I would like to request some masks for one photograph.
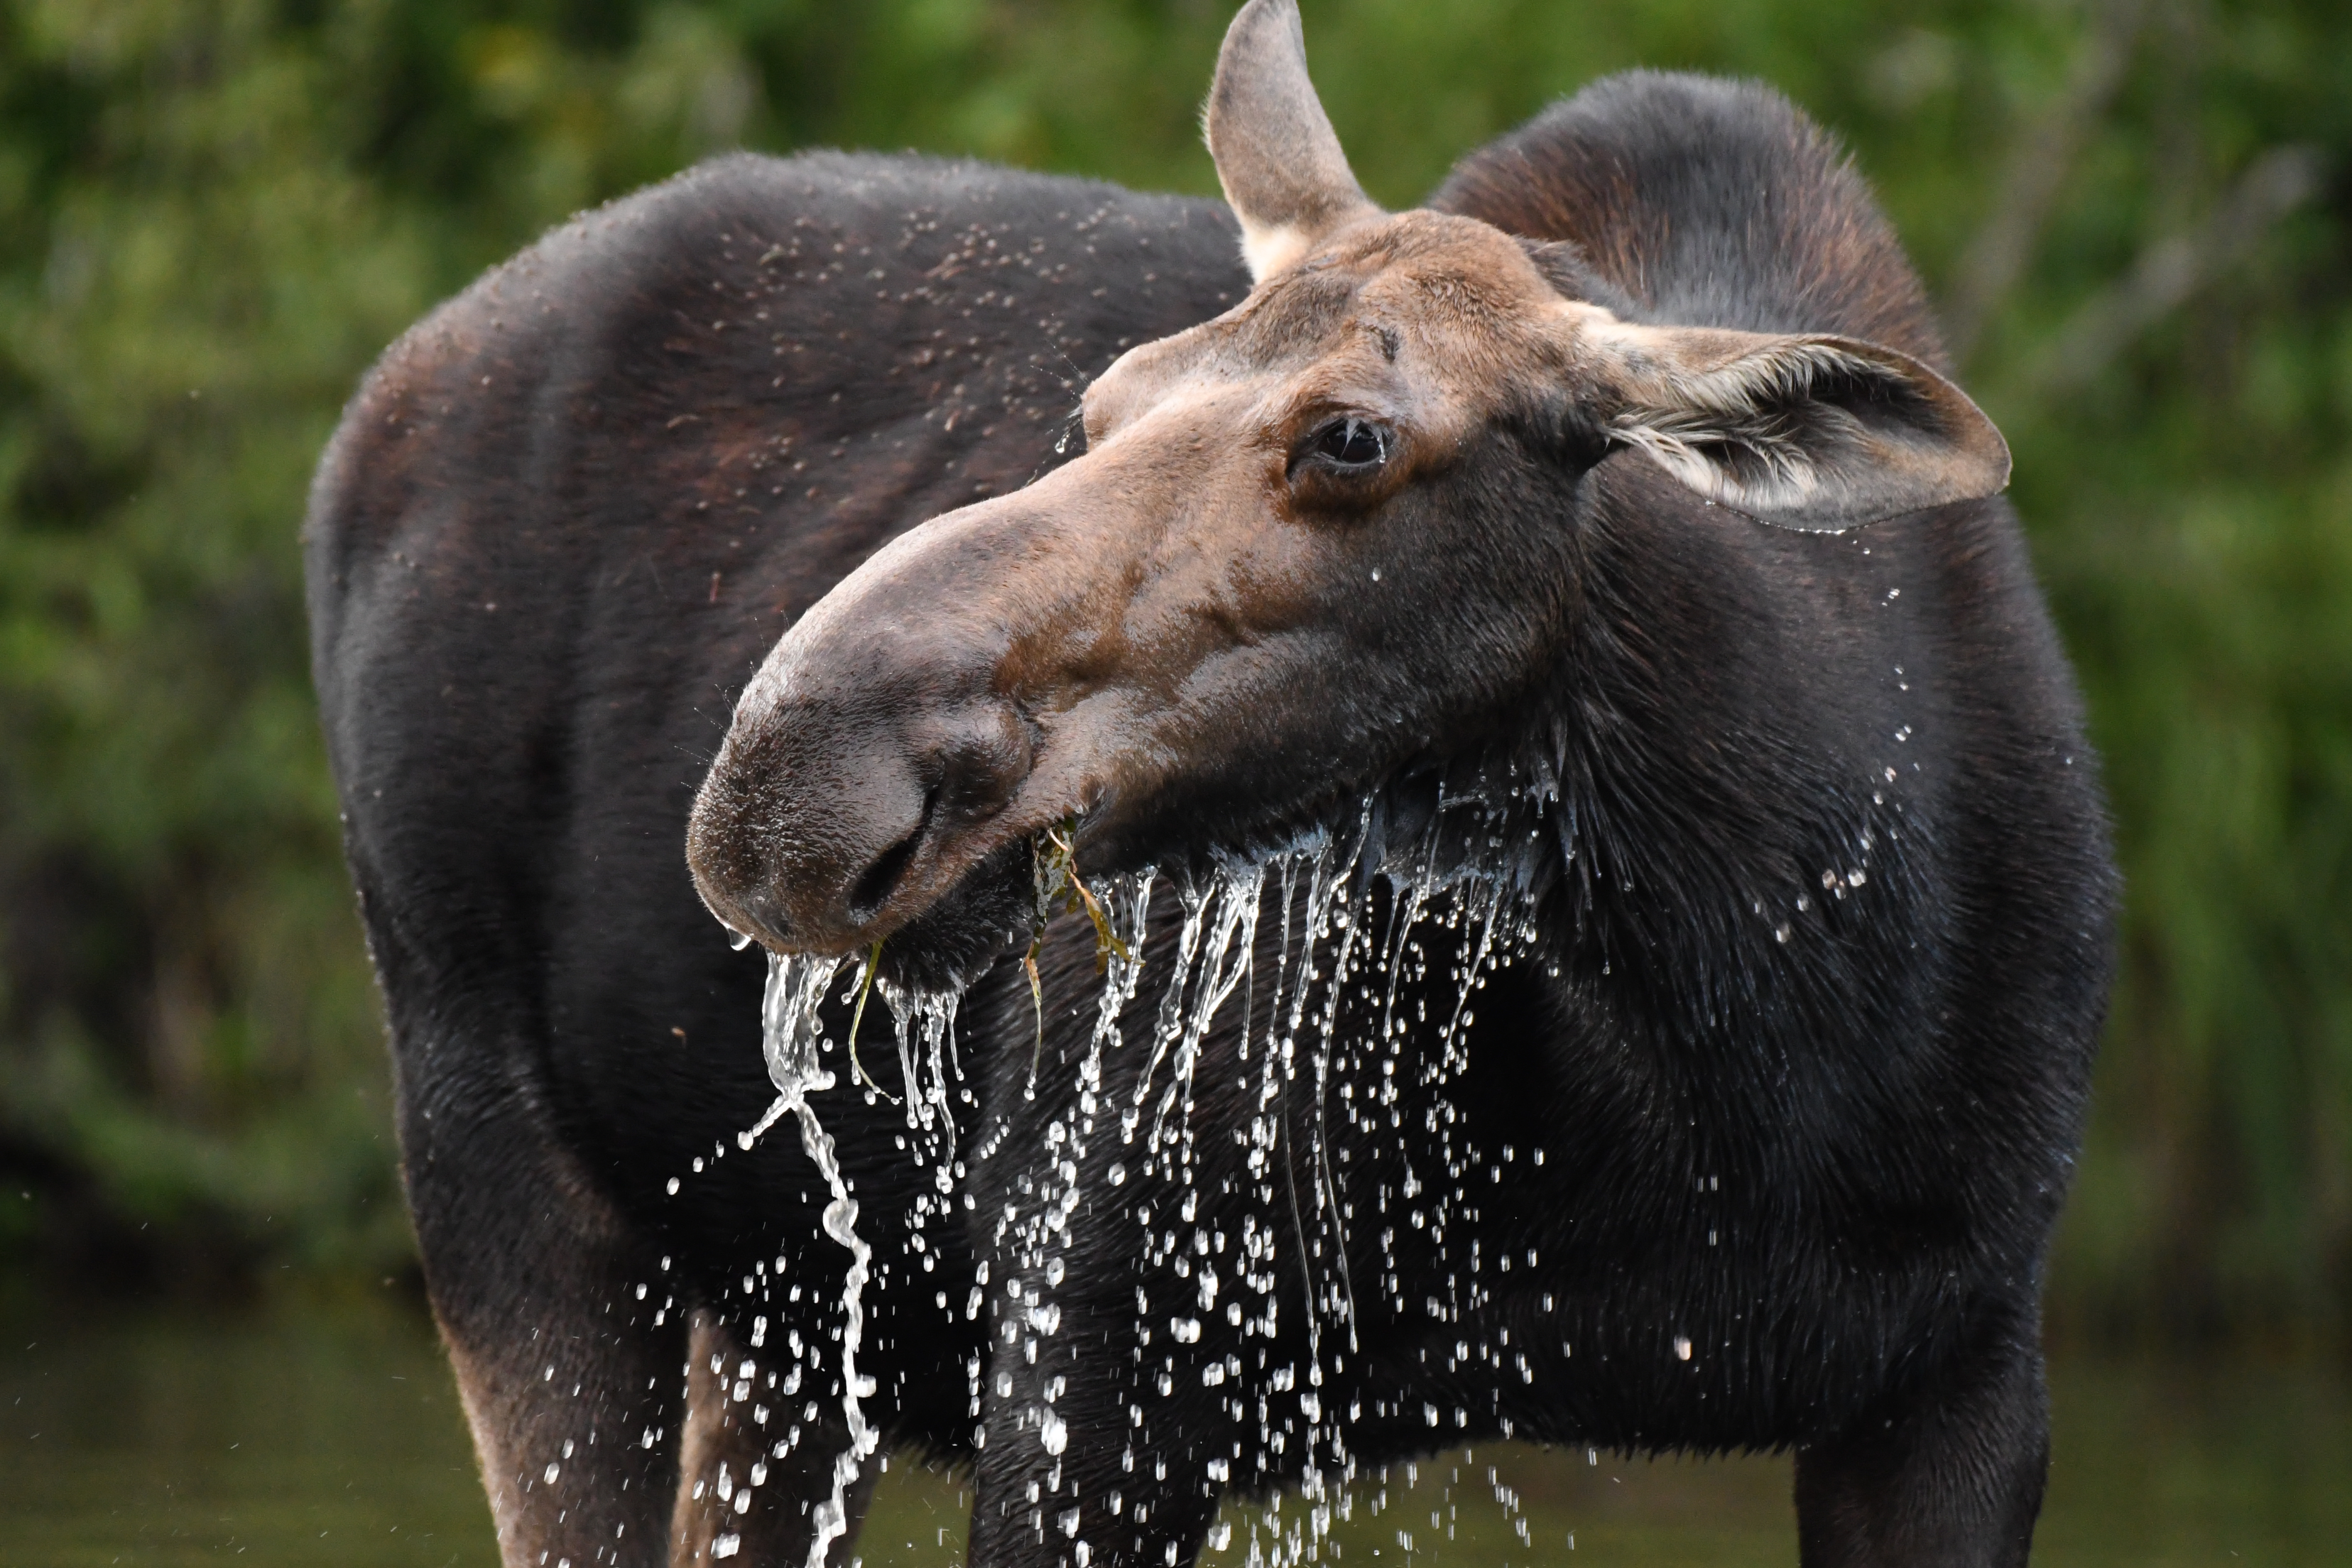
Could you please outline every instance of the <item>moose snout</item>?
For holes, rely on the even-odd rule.
[[[1075,721],[1071,711],[1127,644],[1100,629],[1119,623],[1127,556],[1106,545],[1101,509],[1056,504],[1084,458],[1021,492],[948,513],[897,538],[807,611],[776,645],[745,694],[692,812],[688,861],[705,903],[731,927],[783,951],[847,953],[887,937],[959,890],[992,855],[1067,816],[1092,798],[1093,763],[1108,752],[1100,726]]]
[[[747,698],[695,803],[687,840],[689,864],[704,902],[728,925],[777,948],[820,952],[849,952],[887,934],[950,885],[966,859],[958,851],[1011,801],[1034,765],[1028,726],[1013,704],[982,694],[942,699],[937,687],[971,684],[918,669],[851,690],[824,679],[790,681],[780,693]]]

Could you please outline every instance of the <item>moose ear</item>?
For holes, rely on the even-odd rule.
[[[1379,212],[1359,186],[1307,75],[1301,25],[1294,0],[1252,0],[1234,18],[1224,38],[1204,115],[1205,137],[1228,202],[1242,225],[1244,258],[1255,283],[1296,263],[1326,236],[1349,221]]]
[[[1603,438],[1643,450],[1688,488],[1718,503],[1783,526],[1830,532],[1921,509],[1998,494],[2008,483],[2011,463],[2005,441],[1986,416],[1948,379],[1905,353],[1858,340],[1827,335],[1772,335],[1718,329],[1638,326],[1591,304],[1568,303],[1570,371],[1579,401],[1591,413]]]

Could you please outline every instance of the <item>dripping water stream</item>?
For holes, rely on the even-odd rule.
[[[821,1215],[824,1233],[851,1254],[843,1290],[844,1321],[841,1356],[842,1412],[850,1442],[834,1461],[830,1498],[816,1506],[807,1568],[823,1568],[831,1542],[847,1532],[847,1491],[878,1442],[878,1435],[864,1416],[863,1400],[874,1388],[856,1370],[864,1321],[863,1293],[872,1259],[871,1247],[856,1231],[858,1208],[841,1173],[834,1138],[824,1131],[808,1096],[835,1085],[835,1076],[822,1065],[817,1007],[826,986],[843,966],[842,960],[772,954],[762,1005],[763,1047],[767,1068],[779,1095],[764,1115],[738,1142],[746,1149],[787,1113],[798,1121],[803,1148],[829,1187],[830,1197]]]
[[[777,1097],[755,1125],[737,1136],[738,1146],[746,1151],[787,1114],[796,1120],[803,1148],[829,1190],[821,1228],[851,1257],[842,1290],[841,1408],[848,1443],[833,1463],[830,1496],[814,1509],[807,1568],[823,1568],[831,1542],[848,1532],[848,1492],[879,1444],[879,1434],[866,1415],[863,1402],[876,1392],[876,1382],[857,1369],[865,1322],[864,1289],[872,1278],[873,1248],[856,1229],[860,1208],[841,1169],[834,1136],[825,1130],[809,1097],[835,1086],[837,1077],[823,1064],[824,1035],[818,1010],[828,987],[849,963],[845,959],[771,953],[762,1005],[762,1050]],[[911,995],[883,981],[877,984],[894,1017],[908,1128],[918,1135],[916,1159],[931,1164],[938,1194],[949,1193],[955,1132],[946,1088],[958,995]],[[862,992],[869,978],[862,963],[855,971],[852,992]]]

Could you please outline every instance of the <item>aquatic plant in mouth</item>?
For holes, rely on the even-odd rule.
[[[883,945],[878,939],[871,944],[858,985],[857,997],[847,1039],[847,1050],[854,1075],[875,1092],[896,1101],[863,1067],[857,1053],[857,1043],[864,1016],[877,974]]]
[[[1044,1035],[1042,979],[1035,961],[1048,923],[1056,912],[1087,914],[1095,930],[1097,973],[1106,973],[1111,958],[1135,963],[1131,946],[1115,929],[1099,898],[1089,889],[1076,869],[1075,846],[1077,818],[1069,817],[1032,841],[1034,908],[1031,936],[1023,962],[1032,996],[1036,1026],[1029,1080],[1034,1089]]]

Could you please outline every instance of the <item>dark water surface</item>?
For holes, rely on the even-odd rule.
[[[455,1392],[427,1327],[402,1310],[352,1308],[243,1318],[41,1316],[18,1322],[0,1352],[0,1564],[343,1564],[427,1568],[496,1563],[495,1551]],[[2054,1371],[2056,1461],[2034,1561],[2047,1565],[2352,1564],[2352,1390],[2340,1375],[2306,1369],[2068,1363]],[[1367,1480],[1339,1535],[1340,1561],[1377,1568],[1463,1564],[1788,1565],[1796,1562],[1786,1460],[1629,1463],[1608,1456],[1498,1446],[1393,1468],[1385,1486]],[[866,1568],[940,1568],[961,1560],[964,1499],[953,1479],[893,1464],[860,1546]],[[1247,1568],[1254,1528],[1261,1546],[1299,1520],[1295,1498],[1275,1516],[1229,1510],[1230,1540],[1207,1568]]]

